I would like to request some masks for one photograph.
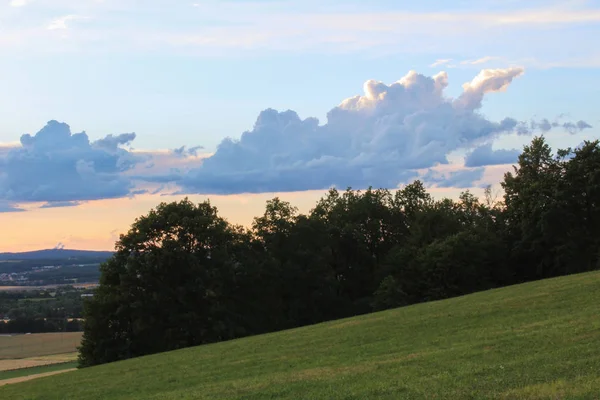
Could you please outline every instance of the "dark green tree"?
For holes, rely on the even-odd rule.
[[[237,337],[239,316],[230,300],[235,289],[235,272],[242,264],[240,244],[245,238],[217,214],[217,210],[208,201],[195,205],[186,199],[180,202],[168,204],[163,203],[146,215],[136,220],[127,234],[121,236],[116,245],[116,255],[101,267],[101,280],[93,298],[86,302],[83,340],[80,350],[80,365],[86,366]]]
[[[553,231],[560,216],[558,212],[560,200],[557,195],[557,190],[563,175],[563,164],[561,159],[552,155],[551,149],[543,137],[537,137],[532,140],[531,144],[525,147],[513,172],[506,173],[502,185],[505,192],[504,201],[506,208],[506,217],[508,240],[512,243],[511,250],[511,256],[514,262],[515,276],[520,281],[524,281],[552,276],[556,260],[554,252],[557,238]]]

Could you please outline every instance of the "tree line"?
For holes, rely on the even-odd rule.
[[[73,331],[79,331],[83,329],[82,324],[78,319],[82,317],[83,305],[81,294],[90,291],[77,289],[71,286],[64,286],[52,290],[0,291],[0,334],[15,333],[39,333]]]
[[[162,204],[134,221],[130,230],[117,241],[115,255],[101,266],[100,284],[93,298],[85,301],[83,338],[79,357],[80,367],[85,367],[175,349],[286,329],[401,306],[446,298],[517,283],[598,269],[600,260],[600,147],[598,141],[586,142],[576,149],[560,149],[554,154],[543,137],[536,137],[524,149],[512,171],[505,174],[501,183],[505,196],[496,200],[488,187],[482,200],[465,190],[458,200],[434,199],[419,180],[393,192],[383,189],[329,191],[308,213],[302,215],[293,205],[278,198],[268,201],[263,215],[256,218],[250,228],[229,224],[208,201],[196,205],[188,200]]]

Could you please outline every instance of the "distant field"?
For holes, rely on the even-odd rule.
[[[52,374],[71,369],[76,367],[77,347],[81,340],[81,332],[66,333],[54,333],[8,336],[0,336],[0,387],[5,384],[28,380],[34,375],[41,374]]]
[[[81,340],[82,332],[66,332],[62,333],[49,333],[9,336],[0,336],[0,360],[13,359],[20,359],[76,352]]]
[[[148,356],[4,386],[0,388],[0,399],[247,399],[342,399],[346,400],[391,399],[598,399],[600,391],[600,273],[594,272],[493,290],[447,300],[422,304],[275,333]]]
[[[38,367],[71,362],[77,359],[77,352],[71,352],[73,353],[68,353],[46,356],[42,356],[14,359],[0,359],[0,376],[2,372],[25,369],[30,369],[34,367]]]
[[[63,286],[72,286],[76,288],[92,288],[98,286],[98,282],[90,282],[88,283],[62,284],[57,284],[37,286],[0,286],[0,291],[36,291],[50,289],[54,289]]]

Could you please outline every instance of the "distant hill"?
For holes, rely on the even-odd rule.
[[[0,253],[0,261],[15,260],[47,260],[70,259],[97,258],[102,258],[109,259],[113,254],[113,252],[105,251],[91,251],[83,250],[61,249],[47,249],[41,250],[27,252],[13,253]]]

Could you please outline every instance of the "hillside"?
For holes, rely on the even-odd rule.
[[[98,281],[100,274],[99,266],[113,255],[113,252],[60,249],[47,249],[35,251],[16,253],[0,253],[0,291],[3,287],[58,285],[69,285],[75,283],[93,283]]]
[[[303,399],[470,399],[474,398],[529,399],[593,399],[600,391],[600,273],[594,272],[536,282],[408,307],[281,332],[149,356],[0,387],[0,398],[21,399]]]
[[[27,260],[49,260],[68,259],[73,258],[77,259],[96,258],[102,258],[107,259],[111,257],[113,253],[106,251],[92,251],[82,250],[60,249],[46,249],[40,250],[26,252],[6,253],[0,253],[0,261]]]

